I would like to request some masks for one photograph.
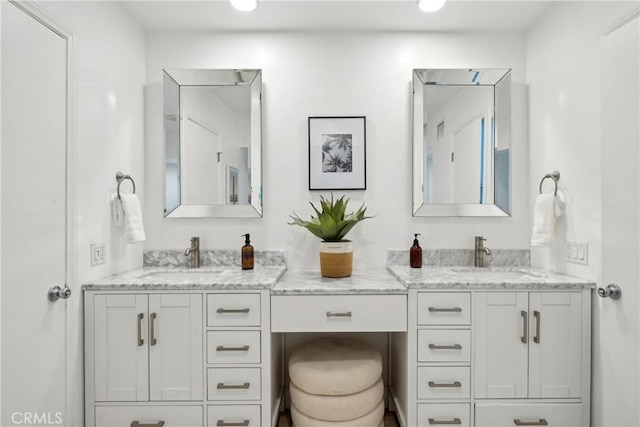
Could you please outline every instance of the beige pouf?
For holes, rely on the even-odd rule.
[[[382,399],[373,410],[361,417],[354,419],[342,421],[327,421],[311,417],[299,411],[293,401],[291,405],[291,415],[293,423],[296,427],[376,427],[384,424],[384,403]]]
[[[310,394],[300,389],[291,381],[289,389],[292,401],[295,405],[298,411],[312,418],[330,421],[338,421],[355,419],[363,416],[370,412],[380,402],[383,397],[384,389],[382,378],[378,378],[380,379],[372,386],[360,392],[346,395],[332,396]]]
[[[291,381],[300,389],[309,394],[332,396],[347,395],[357,393],[369,388],[381,378],[382,370],[382,359],[379,352],[367,344],[357,340],[349,340],[338,338],[324,338],[307,343],[295,351],[289,359],[289,374]]]

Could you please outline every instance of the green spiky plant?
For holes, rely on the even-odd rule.
[[[311,202],[310,203],[317,216],[311,216],[311,221],[304,221],[294,212],[290,217],[294,220],[288,225],[298,225],[305,228],[324,241],[329,242],[336,242],[343,241],[348,232],[358,223],[372,216],[365,216],[366,208],[364,204],[356,211],[352,213],[346,214],[346,210],[349,199],[344,200],[345,195],[341,197],[334,202],[333,193],[330,200],[320,196],[320,210]]]

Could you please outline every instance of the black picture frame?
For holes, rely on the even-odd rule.
[[[308,117],[309,165],[309,190],[366,190],[366,116],[338,116],[318,117]]]

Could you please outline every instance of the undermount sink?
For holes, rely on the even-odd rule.
[[[141,276],[141,278],[156,279],[162,279],[179,280],[180,278],[201,279],[213,278],[221,275],[224,270],[202,270],[194,269],[192,270],[161,271],[155,272],[151,272]]]
[[[540,279],[542,276],[526,269],[507,269],[485,268],[453,268],[452,271],[461,275],[478,279],[510,280],[527,279]]]

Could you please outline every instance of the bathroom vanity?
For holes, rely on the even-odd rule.
[[[322,333],[380,333],[388,335],[387,378],[388,404],[404,426],[455,425],[467,426],[546,425],[580,426],[589,424],[591,282],[527,268],[475,269],[466,267],[430,268],[389,267],[388,271],[357,273],[346,279],[323,279],[318,272],[286,272],[284,267],[260,267],[246,272],[237,267],[218,267],[197,269],[147,268],[86,284],[83,288],[85,305],[85,389],[87,426],[274,426],[283,403],[286,373],[285,337]]]

